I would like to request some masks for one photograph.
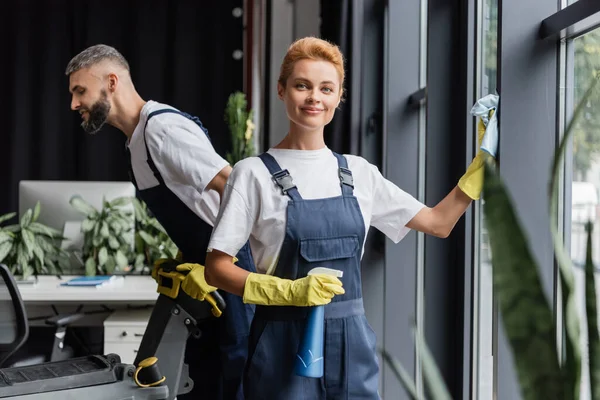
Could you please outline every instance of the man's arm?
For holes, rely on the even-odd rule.
[[[214,190],[218,192],[220,199],[222,199],[225,186],[232,169],[231,166],[227,165],[212,179],[206,187],[206,190]]]

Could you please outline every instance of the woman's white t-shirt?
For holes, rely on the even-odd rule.
[[[286,224],[286,208],[290,198],[282,193],[261,159],[257,157],[249,157],[237,163],[228,179],[215,225],[209,245],[209,251],[215,249],[234,256],[249,239],[252,253],[258,272],[272,275],[275,269],[285,234]],[[357,198],[366,227],[373,226],[397,243],[410,231],[405,225],[423,208],[423,204],[382,176],[378,168],[361,157],[350,155],[345,155],[354,180],[354,194]],[[329,148],[315,150],[271,149],[267,152],[274,157],[282,169],[288,170],[303,199],[315,199],[341,196],[341,191],[337,160]]]

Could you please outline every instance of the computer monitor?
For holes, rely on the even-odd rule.
[[[97,209],[101,210],[103,198],[109,201],[119,197],[135,197],[136,193],[134,185],[130,182],[119,182],[109,181],[103,182],[81,181],[42,181],[26,180],[19,183],[19,215],[22,216],[29,208],[33,209],[39,200],[41,207],[41,213],[37,221],[64,233],[66,239],[62,247],[74,250],[80,249],[83,242],[83,235],[80,231],[80,224],[85,219],[84,215],[73,207],[69,202],[72,196],[79,195],[88,203]],[[133,212],[133,204],[123,207]],[[132,218],[132,226],[131,235],[134,236],[134,223]],[[69,224],[65,230],[65,223]]]

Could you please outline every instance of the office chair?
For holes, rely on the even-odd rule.
[[[55,328],[51,351],[37,351],[33,353],[28,349],[24,349],[23,345],[29,337],[29,326],[24,304],[18,291],[11,302],[11,293],[8,292],[7,287],[16,287],[16,285],[7,285],[0,283],[0,316],[0,363],[0,367],[15,367],[31,365],[52,361],[61,361],[74,357],[74,350],[65,344],[66,331],[69,325],[83,317],[81,313],[60,314],[46,319],[44,323]],[[6,280],[0,282],[6,282],[10,279],[14,283],[14,278],[5,265],[0,264],[0,272]],[[17,314],[12,310],[17,309]]]
[[[9,270],[4,264],[0,264],[0,363],[0,367],[25,343],[29,335],[29,328],[24,304],[19,292],[16,288],[16,284],[12,275]]]

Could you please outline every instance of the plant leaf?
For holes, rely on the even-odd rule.
[[[40,214],[41,209],[41,205],[39,201],[38,200],[34,208],[33,213],[32,220],[33,222],[37,221],[38,218]]]
[[[42,248],[40,246],[36,245],[33,248],[33,252],[36,257],[39,261],[41,267],[43,267],[45,263],[44,260],[44,252]]]
[[[13,242],[14,241],[10,240],[4,242],[0,244],[0,262],[2,262],[7,256],[11,250],[13,246]]]
[[[149,224],[158,230],[162,233],[166,235],[167,235],[167,233],[163,226],[154,218],[149,221]]]
[[[387,363],[392,371],[396,376],[412,400],[420,400],[420,397],[418,396],[416,387],[410,375],[404,368],[399,361],[388,352],[383,349],[379,351],[382,355],[383,360]]]
[[[89,232],[93,230],[97,222],[89,218],[87,218],[83,220],[81,224],[81,231],[85,233]]]
[[[33,250],[36,245],[35,237],[33,233],[27,229],[22,229],[21,234],[22,238],[27,250],[28,257],[31,258],[33,257]]]
[[[28,226],[31,221],[33,213],[34,212],[30,209],[28,209],[23,215],[20,220],[20,224],[21,228],[24,228]]]
[[[99,250],[98,255],[98,268],[102,268],[105,264],[107,260],[108,256],[108,252],[106,247],[103,247]]]
[[[110,274],[114,272],[116,266],[116,262],[114,256],[110,255],[109,255],[105,264],[105,270]]]
[[[89,276],[96,276],[96,263],[93,257],[88,257],[85,263],[85,267],[86,275]]]
[[[2,223],[8,220],[9,220],[17,215],[17,213],[16,212],[12,212],[4,215],[0,216],[0,223]]]
[[[128,263],[127,257],[125,256],[121,250],[117,250],[115,256],[116,262],[120,269],[125,269],[123,268],[127,267]]]
[[[498,302],[502,317],[502,322],[513,353],[523,399],[565,400],[564,377],[559,365],[555,344],[553,315],[549,303],[544,294],[538,272],[537,264],[531,254],[524,234],[503,183],[490,160],[486,160],[484,167],[484,194],[485,200],[484,213],[491,246],[494,288],[498,294]]]
[[[69,202],[76,210],[87,216],[88,215],[92,214],[93,212],[97,212],[97,210],[83,199],[80,195],[76,195],[72,196]]]
[[[21,228],[22,227],[18,224],[13,224],[15,225],[10,225],[3,228],[3,231],[14,233],[16,233],[20,232]]]
[[[108,225],[105,221],[102,221],[100,231],[100,235],[104,238],[108,238],[110,235],[110,233]]]
[[[108,239],[108,243],[110,248],[113,250],[117,250],[120,246],[119,240],[114,237],[115,236],[110,236]]]
[[[0,231],[0,244],[6,241],[12,240],[13,239],[15,235],[13,233],[1,230]]]
[[[33,222],[29,225],[28,229],[32,231],[34,233],[45,235],[53,238],[57,238],[62,236],[62,232],[60,232],[57,230],[37,222]]]
[[[120,197],[114,199],[109,203],[110,207],[120,207],[125,206],[131,204],[132,200],[132,198],[130,197]]]
[[[585,267],[585,285],[586,305],[587,323],[588,345],[588,359],[590,378],[591,400],[600,400],[600,337],[598,327],[596,289],[594,273],[594,264],[592,258],[592,223],[586,223],[587,239],[586,260]]]
[[[100,236],[98,235],[95,235],[92,240],[92,242],[93,246],[97,248],[98,247],[102,244],[103,240],[104,239]]]
[[[140,236],[147,244],[151,246],[155,246],[157,243],[157,242],[156,238],[143,231],[140,231],[138,232]]]

